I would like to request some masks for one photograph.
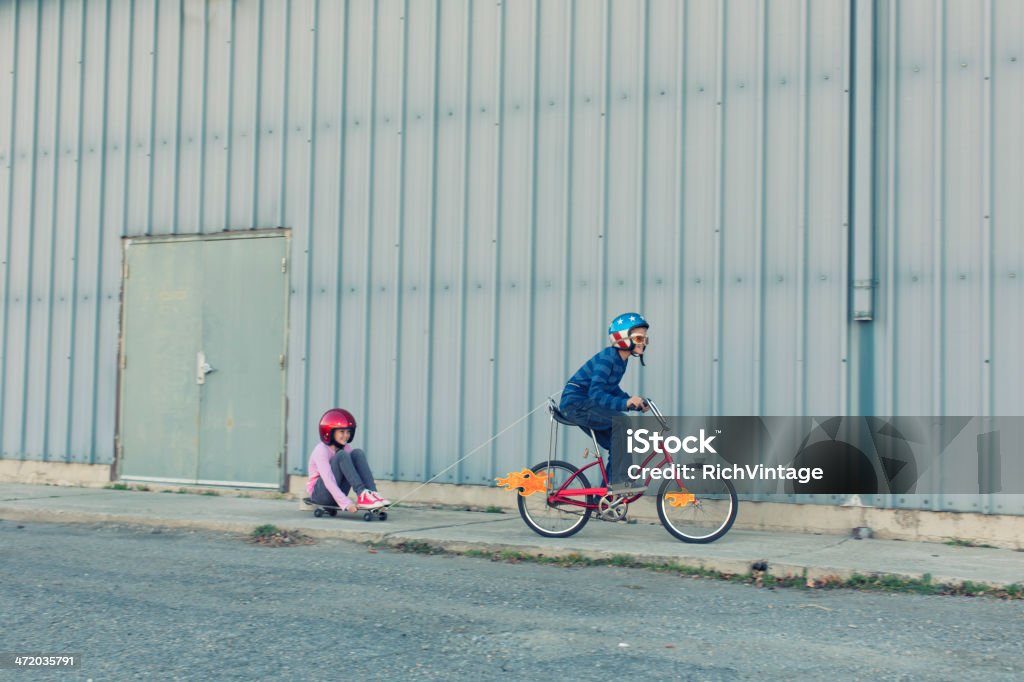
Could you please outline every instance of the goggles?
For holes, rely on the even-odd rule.
[[[641,334],[636,334],[629,337],[632,343],[638,345],[649,345],[650,341],[649,336]]]

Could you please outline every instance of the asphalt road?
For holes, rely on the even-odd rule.
[[[337,541],[287,548],[260,547],[228,534],[114,526],[70,526],[0,522],[0,652],[81,653],[82,668],[71,671],[0,670],[0,680],[255,679],[324,680],[541,678],[594,680],[625,676],[644,679],[1020,680],[1024,674],[1024,602],[843,591],[776,590],[613,567],[567,568],[459,557],[406,554]]]

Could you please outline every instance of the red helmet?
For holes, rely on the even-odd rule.
[[[353,415],[345,409],[337,408],[333,408],[324,413],[319,423],[319,432],[322,443],[330,445],[332,441],[332,435],[335,430],[343,428],[352,430],[352,436],[349,442],[354,440],[357,424]]]

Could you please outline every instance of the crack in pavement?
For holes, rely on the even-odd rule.
[[[799,550],[795,550],[785,554],[780,555],[775,561],[785,560],[791,557],[798,557],[810,554],[815,554],[838,547],[854,538],[849,537],[845,537],[837,541],[823,546],[811,548],[803,548]]]

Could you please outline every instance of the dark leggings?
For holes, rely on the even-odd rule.
[[[357,496],[365,490],[376,490],[376,485],[368,464],[364,451],[360,449],[354,449],[349,453],[342,449],[333,455],[330,460],[331,469],[336,482],[343,493],[347,494],[354,487]],[[336,503],[321,478],[317,480],[312,496],[314,503],[332,506]]]

